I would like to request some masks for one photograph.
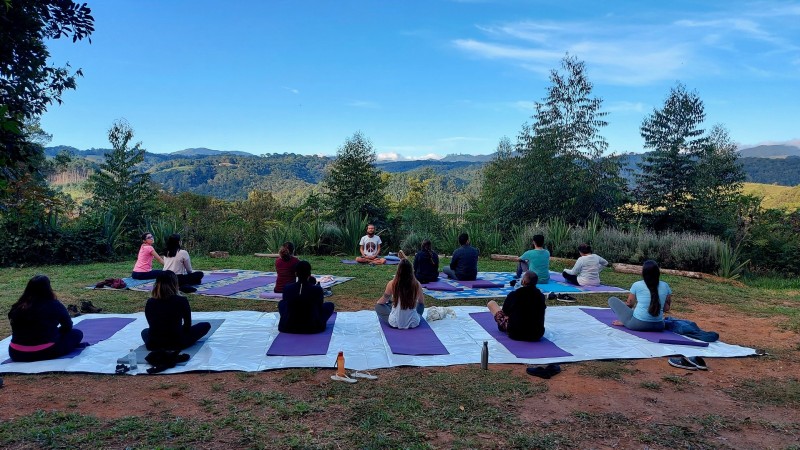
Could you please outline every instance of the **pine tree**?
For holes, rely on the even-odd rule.
[[[380,170],[375,167],[376,155],[372,143],[360,132],[356,132],[338,149],[336,159],[331,165],[323,181],[323,185],[326,191],[329,207],[334,217],[343,218],[347,212],[354,211],[373,220],[383,220],[386,216],[386,200],[383,190],[383,183]]]
[[[133,130],[127,122],[117,120],[109,130],[108,135],[112,148],[97,171],[90,176],[89,180],[92,197],[90,206],[93,210],[104,213],[109,211],[120,220],[124,217],[128,227],[135,228],[140,228],[145,222],[149,213],[154,210],[155,190],[151,184],[149,174],[138,170],[137,165],[144,161],[145,149],[141,148],[141,143],[131,144],[134,134]]]

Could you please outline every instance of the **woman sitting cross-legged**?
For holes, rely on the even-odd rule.
[[[437,281],[439,274],[439,257],[432,249],[432,244],[429,239],[425,239],[421,244],[420,249],[416,254],[414,258],[414,274],[417,280],[421,283],[428,283]]]
[[[145,314],[149,327],[142,330],[141,335],[148,350],[180,350],[190,347],[210,331],[211,325],[207,321],[192,325],[191,310],[188,300],[180,294],[177,276],[172,271],[163,271],[156,279],[151,295],[146,304]]]
[[[648,260],[643,263],[642,272],[643,280],[635,282],[631,287],[627,302],[623,303],[618,297],[611,297],[608,301],[609,306],[615,313],[618,319],[612,323],[617,326],[622,326],[635,331],[664,331],[664,318],[663,313],[669,311],[671,306],[671,289],[667,283],[660,281],[660,270],[658,264],[652,260]]]
[[[510,339],[524,341],[540,341],[545,331],[544,325],[546,304],[544,296],[536,286],[539,277],[532,271],[525,271],[521,280],[521,287],[509,293],[504,302],[502,308],[494,301],[490,301],[487,306],[497,322],[499,330],[507,333]]]
[[[283,297],[278,306],[280,318],[278,328],[280,332],[302,334],[312,334],[324,331],[328,320],[334,312],[334,304],[330,302],[323,302],[323,290],[311,275],[311,264],[306,261],[300,261],[294,266],[297,282],[288,284],[283,289]]]
[[[44,275],[38,275],[30,279],[23,293],[17,302],[13,304],[8,315],[12,331],[12,335],[8,350],[11,360],[19,362],[28,362],[54,359],[69,353],[80,345],[83,335],[81,331],[73,328],[73,324],[66,308],[56,297],[52,290],[49,278]]]
[[[166,251],[164,258],[164,270],[170,270],[176,274],[181,291],[189,293],[197,291],[191,286],[201,284],[204,273],[201,271],[193,271],[189,255],[187,251],[180,246],[181,238],[179,234],[171,234],[167,240]]]
[[[294,254],[295,247],[292,242],[286,241],[279,250],[279,256],[275,261],[275,268],[277,276],[274,289],[274,293],[282,293],[285,286],[295,281],[296,274],[295,273],[296,267],[295,267],[299,260]]]
[[[396,272],[394,279],[388,282],[384,293],[377,301],[375,308],[380,320],[387,322],[392,328],[407,329],[419,326],[424,308],[424,294],[421,286],[414,276],[412,265],[407,259],[401,259]]]
[[[154,238],[152,233],[147,232],[142,234],[142,243],[139,250],[136,262],[131,275],[133,279],[140,280],[148,280],[155,279],[162,271],[152,269],[152,262],[155,257],[163,266],[164,262],[153,247]]]

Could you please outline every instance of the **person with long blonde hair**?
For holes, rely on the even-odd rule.
[[[421,286],[414,275],[412,264],[406,259],[401,259],[396,272],[394,279],[387,283],[384,294],[377,301],[375,309],[379,319],[387,323],[392,327],[402,329],[414,328],[419,326],[424,308],[424,294]]]

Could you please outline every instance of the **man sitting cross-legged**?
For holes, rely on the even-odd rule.
[[[536,286],[538,278],[535,272],[526,271],[521,280],[522,287],[509,293],[504,302],[502,308],[494,301],[490,301],[487,306],[497,322],[499,330],[507,333],[510,339],[524,341],[540,341],[545,331],[544,325],[546,304],[543,294]]]
[[[381,244],[382,242],[379,236],[375,234],[375,227],[373,224],[369,224],[366,229],[367,234],[361,238],[359,245],[361,256],[356,258],[356,262],[364,264],[384,264],[386,260],[380,257]]]

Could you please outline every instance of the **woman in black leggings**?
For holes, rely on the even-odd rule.
[[[73,328],[73,323],[64,305],[58,301],[51,287],[49,278],[44,275],[38,275],[30,279],[20,299],[12,306],[8,315],[12,331],[12,337],[9,346],[9,355],[13,361],[26,362],[54,359],[69,353],[80,345],[83,335],[81,331]]]
[[[156,279],[151,295],[146,304],[145,314],[149,327],[143,330],[141,335],[148,350],[181,350],[191,346],[210,331],[211,325],[207,322],[202,322],[192,325],[191,311],[188,300],[179,293],[178,278],[172,271],[163,271]]]

